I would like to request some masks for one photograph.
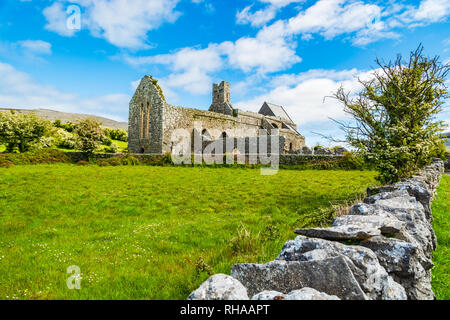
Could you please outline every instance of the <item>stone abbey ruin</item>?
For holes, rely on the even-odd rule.
[[[167,103],[161,89],[153,78],[149,76],[144,76],[141,81],[129,105],[129,120],[128,124],[129,140],[129,150],[133,153],[142,153],[163,154],[172,152],[174,145],[173,132],[179,129],[184,129],[193,137],[197,135],[202,138],[202,153],[211,142],[218,141],[227,141],[232,144],[232,149],[236,150],[240,140],[245,147],[245,151],[238,149],[241,154],[251,153],[249,140],[263,141],[262,137],[269,135],[278,137],[280,143],[278,152],[282,154],[295,153],[305,146],[305,139],[296,129],[296,125],[285,111],[283,107],[265,102],[258,113],[241,111],[233,107],[230,101],[230,84],[224,81],[213,86],[212,104],[208,111],[174,106]],[[200,122],[201,127],[197,127]],[[194,146],[192,141],[192,151]]]

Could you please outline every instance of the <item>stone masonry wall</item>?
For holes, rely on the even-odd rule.
[[[283,127],[283,123],[280,118],[264,116],[259,114],[235,110],[237,114],[233,115],[188,108],[178,107],[167,104],[161,90],[153,78],[146,76],[141,81],[129,105],[129,125],[128,129],[129,137],[128,143],[129,149],[132,153],[153,153],[164,154],[172,151],[172,146],[177,142],[173,140],[173,132],[178,129],[185,129],[192,137],[196,123],[201,123],[202,128],[208,130],[212,140],[220,139],[223,132],[227,133],[228,137],[234,138],[255,137],[261,135],[260,128],[268,128],[271,134],[272,125],[281,128],[278,135],[286,137],[282,152],[296,151],[305,146],[305,140],[303,136]]]
[[[248,113],[239,113],[236,117],[213,112],[173,106],[166,104],[164,110],[162,149],[163,153],[171,152],[173,143],[172,136],[174,130],[181,128],[186,129],[191,135],[191,140],[195,129],[202,131],[206,129],[212,140],[216,140],[221,139],[222,132],[226,132],[228,137],[236,138],[253,137],[259,136],[263,120],[268,117],[261,116]],[[303,136],[296,135],[291,131],[287,129],[279,129],[279,135],[285,137],[285,142],[283,151],[288,151],[291,144],[293,150],[300,150],[305,144],[305,140]],[[270,117],[270,121],[277,124],[281,127],[281,120],[274,117]],[[195,128],[196,123],[201,124],[201,128]]]
[[[275,260],[264,264],[238,264],[231,267],[231,276],[218,274],[211,277],[189,296],[189,300],[249,300],[328,300],[332,299],[359,300],[431,300],[435,298],[431,285],[432,251],[436,249],[437,242],[432,226],[431,202],[435,196],[444,168],[444,162],[436,159],[431,165],[421,170],[419,174],[398,183],[368,190],[368,195],[363,202],[355,204],[346,215],[335,218],[332,227],[326,228],[296,229],[295,233],[300,234],[295,239],[286,242],[279,255]]]
[[[136,153],[162,153],[163,115],[165,100],[159,88],[154,82],[155,80],[146,75],[141,81],[131,101],[129,107],[128,147],[131,152]]]

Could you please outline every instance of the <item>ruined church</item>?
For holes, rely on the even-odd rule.
[[[265,101],[258,113],[239,110],[232,106],[230,98],[230,84],[224,81],[219,84],[213,84],[212,103],[208,111],[174,106],[167,103],[161,89],[155,80],[150,76],[146,76],[141,80],[129,105],[129,136],[128,145],[131,153],[144,153],[163,154],[171,152],[174,144],[172,133],[177,129],[186,129],[192,136],[199,130],[204,141],[212,141],[256,137],[263,135],[280,135],[281,146],[278,152],[285,153],[295,153],[305,146],[305,139],[297,130],[297,126],[282,107]],[[195,126],[200,122],[202,127],[199,129]]]

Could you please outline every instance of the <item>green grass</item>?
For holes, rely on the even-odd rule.
[[[433,226],[437,237],[438,243],[437,249],[433,255],[433,262],[435,265],[432,271],[432,288],[438,300],[450,300],[450,176],[444,175],[438,190],[438,195],[432,204],[432,211],[434,219]]]
[[[128,148],[128,144],[129,143],[118,140],[113,140],[113,142],[117,144],[119,148],[118,149],[119,154],[121,152],[126,152],[124,151]]]
[[[285,241],[294,238],[293,228],[327,225],[332,220],[331,200],[342,201],[354,198],[375,183],[375,173],[370,171],[307,171],[281,170],[274,176],[262,176],[257,169],[128,166],[116,167],[81,166],[62,164],[56,165],[16,166],[8,169],[0,168],[0,299],[184,299],[208,277],[206,270],[216,273],[229,273],[231,264],[245,262],[263,263],[274,259],[280,251]],[[72,265],[80,266],[82,274],[81,290],[68,290],[66,268]]]

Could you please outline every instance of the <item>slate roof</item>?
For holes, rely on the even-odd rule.
[[[292,119],[291,119],[282,106],[277,105],[267,102],[264,103],[269,107],[269,108],[272,112],[274,116],[278,117],[283,118],[290,121],[292,123],[293,123]]]

